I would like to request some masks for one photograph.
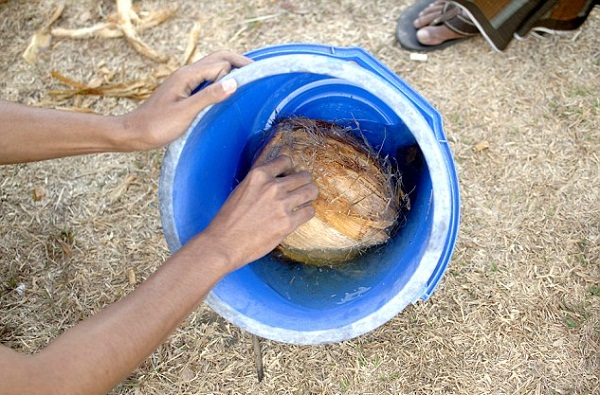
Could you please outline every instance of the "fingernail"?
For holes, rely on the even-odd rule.
[[[224,92],[229,94],[234,92],[237,88],[237,83],[233,77],[222,82],[221,84],[224,91]]]

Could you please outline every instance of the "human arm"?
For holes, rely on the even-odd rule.
[[[225,275],[271,251],[291,232],[314,215],[310,202],[316,199],[318,192],[308,172],[291,173],[292,165],[290,158],[281,156],[266,164],[254,168],[232,193],[207,229],[193,238],[169,259],[146,281],[126,297],[65,332],[43,350],[33,355],[23,355],[4,347],[0,347],[0,394],[42,393],[47,394],[95,394],[106,393],[138,366],[197,306],[217,282]]]
[[[0,100],[0,164],[29,162],[68,156],[104,152],[125,152],[154,149],[164,146],[183,134],[194,118],[204,107],[228,98],[236,89],[235,81],[231,79],[224,83],[213,83],[195,95],[190,94],[197,86],[206,81],[216,81],[230,71],[232,67],[241,67],[251,62],[248,58],[233,53],[222,51],[210,55],[193,64],[181,68],[168,77],[147,100],[134,111],[120,116],[110,116],[37,108]]]

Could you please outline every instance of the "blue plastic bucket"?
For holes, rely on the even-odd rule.
[[[457,236],[460,210],[458,183],[452,156],[443,132],[440,114],[409,86],[371,55],[360,48],[342,48],[311,44],[292,44],[265,48],[247,53],[255,62],[224,77],[235,79],[240,87],[232,97],[201,112],[185,134],[169,146],[162,167],[159,197],[164,233],[170,249],[173,253],[209,224],[232,190],[247,172],[265,131],[276,117],[301,116],[331,121],[360,129],[369,142],[380,154],[395,158],[402,173],[404,189],[410,193],[411,209],[405,213],[404,223],[387,244],[337,269],[317,268],[295,263],[282,262],[269,255],[226,276],[211,291],[205,302],[216,312],[234,324],[258,336],[282,342],[307,345],[337,342],[350,339],[375,329],[394,317],[409,304],[428,299],[438,284],[449,262]]]

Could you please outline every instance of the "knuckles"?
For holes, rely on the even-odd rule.
[[[318,188],[315,184],[311,183],[306,186],[305,191],[305,196],[307,200],[308,201],[312,201],[316,200],[319,195],[320,192]]]
[[[246,178],[247,178],[250,185],[259,184],[268,182],[270,177],[266,169],[262,166],[261,167],[257,167],[252,169],[248,174]]]

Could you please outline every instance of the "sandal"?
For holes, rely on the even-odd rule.
[[[430,23],[429,26],[435,26],[444,25],[449,29],[463,36],[464,37],[445,41],[437,45],[424,45],[419,42],[416,35],[417,31],[413,23],[419,17],[419,13],[432,4],[433,0],[420,0],[405,10],[398,19],[396,31],[396,37],[401,46],[405,49],[412,51],[418,51],[425,52],[439,50],[467,39],[479,34],[478,28],[474,25],[469,17],[464,14],[461,8],[452,2],[448,1],[444,2],[443,9],[439,17]]]

